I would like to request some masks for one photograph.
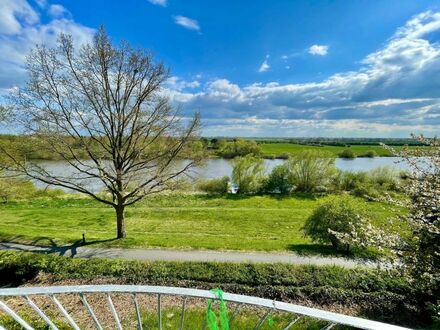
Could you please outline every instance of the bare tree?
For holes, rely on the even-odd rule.
[[[178,112],[170,104],[161,87],[170,74],[163,64],[156,62],[150,52],[133,48],[125,41],[115,47],[102,27],[92,42],[76,49],[71,36],[61,34],[56,48],[48,48],[43,45],[35,47],[27,57],[28,84],[10,96],[10,103],[20,124],[35,141],[35,148],[45,148],[70,165],[76,174],[56,174],[31,161],[27,161],[10,150],[2,150],[14,162],[8,169],[48,184],[66,188],[89,195],[100,202],[111,206],[116,210],[117,238],[126,237],[124,213],[126,207],[139,201],[148,195],[162,191],[192,167],[196,160],[182,161],[188,154],[198,130],[200,118],[196,115],[184,126]],[[99,180],[105,188],[105,193],[95,191],[89,187],[89,180]]]

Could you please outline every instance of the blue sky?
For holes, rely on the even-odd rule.
[[[173,76],[163,90],[186,117],[198,110],[202,115],[204,135],[273,136],[314,136],[405,137],[412,133],[436,134],[440,127],[440,7],[436,1],[411,0],[353,1],[236,1],[132,0],[128,1],[80,0],[0,0],[0,93],[6,93],[9,88],[22,85],[27,78],[23,68],[24,56],[36,42],[53,45],[59,31],[70,32],[78,43],[86,43],[99,25],[104,24],[109,34],[117,42],[123,38],[135,45],[153,49],[157,57],[171,67]]]

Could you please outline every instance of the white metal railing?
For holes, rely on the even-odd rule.
[[[138,329],[143,329],[142,316],[138,300],[138,296],[147,294],[157,296],[158,329],[162,329],[162,319],[161,296],[182,296],[181,317],[179,324],[179,329],[183,328],[187,297],[210,299],[219,299],[214,293],[206,290],[172,287],[125,285],[85,285],[82,286],[27,287],[0,289],[0,309],[21,325],[24,329],[33,330],[32,326],[27,322],[5,302],[5,298],[14,297],[23,297],[27,303],[51,329],[57,330],[58,328],[42,309],[33,301],[32,296],[48,296],[72,328],[76,330],[81,329],[73,317],[65,308],[57,297],[64,294],[71,294],[78,295],[85,309],[95,323],[96,329],[102,330],[103,328],[96,314],[87,300],[87,294],[98,293],[105,294],[115,324],[118,329],[122,330],[121,321],[112,300],[112,293],[124,293],[132,295],[134,312],[135,312]],[[297,305],[261,298],[228,293],[224,293],[223,297],[224,301],[239,304],[230,314],[230,323],[236,317],[241,307],[247,305],[261,307],[267,310],[256,324],[255,329],[259,329],[263,322],[275,311],[286,312],[292,314],[291,320],[282,328],[288,330],[302,317],[308,317],[328,322],[324,329],[330,329],[334,326],[339,324],[361,329],[394,330],[406,328],[369,320]],[[0,325],[0,330],[5,328]]]

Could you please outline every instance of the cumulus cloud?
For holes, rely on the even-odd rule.
[[[66,15],[70,15],[70,13],[66,8],[59,4],[52,4],[54,5],[50,5],[48,13],[54,18],[58,18],[62,17]]]
[[[327,55],[329,46],[323,45],[318,45],[316,44],[309,47],[308,52],[313,55],[323,56]]]
[[[167,89],[168,88],[173,90],[180,91],[186,89],[193,89],[199,87],[200,87],[200,82],[197,80],[187,81],[181,78],[176,76],[171,76],[166,82]]]
[[[258,72],[265,72],[269,70],[270,68],[270,64],[269,66],[268,61],[269,55],[266,55],[266,57],[262,64],[260,66],[258,70]]]
[[[57,15],[66,14],[65,8],[61,6],[54,9],[52,4],[49,8],[49,15],[51,10],[58,14],[47,23],[40,22],[40,13],[35,9],[26,0],[2,0],[0,3],[0,90],[5,90],[14,86],[22,85],[26,79],[26,73],[24,68],[25,58],[29,51],[35,44],[42,43],[51,46],[55,45],[58,35],[62,32],[71,34],[77,44],[82,44],[91,40],[95,30],[77,23],[73,19]],[[45,6],[45,2],[41,2],[41,6]]]
[[[382,48],[365,57],[361,63],[359,70],[335,74],[322,81],[292,84],[281,84],[274,82],[265,84],[257,83],[241,86],[225,79],[218,79],[208,82],[196,92],[183,92],[175,91],[172,95],[173,100],[189,113],[196,109],[201,111],[202,117],[207,125],[206,132],[216,132],[223,134],[230,132],[232,136],[238,129],[244,135],[338,135],[336,136],[359,134],[366,136],[400,136],[415,132],[434,133],[440,129],[440,44],[429,40],[430,33],[440,31],[440,13],[432,12],[425,12],[414,17],[396,32]]]
[[[7,35],[11,35],[18,34],[21,30],[23,26],[31,26],[39,21],[39,15],[37,14],[26,0],[3,0],[0,3],[0,34]]]
[[[155,5],[157,5],[165,7],[167,6],[167,0],[147,0],[151,3]]]
[[[176,24],[181,26],[187,29],[191,30],[200,31],[200,27],[198,21],[184,16],[178,15],[179,16],[174,16],[174,20]]]

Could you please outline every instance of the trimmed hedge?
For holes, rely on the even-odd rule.
[[[335,266],[304,266],[284,264],[254,264],[186,262],[149,262],[118,260],[69,258],[51,255],[20,252],[0,252],[0,285],[11,285],[16,286],[32,280],[38,280],[37,275],[49,276],[53,282],[75,278],[85,284],[97,279],[107,278],[122,284],[159,285],[190,287],[205,289],[221,287],[224,291],[287,301],[308,301],[321,305],[340,304],[360,310],[361,315],[369,318],[407,325],[422,321],[425,317],[421,311],[423,306],[418,302],[417,293],[410,284],[399,276],[397,272],[362,268],[348,269]],[[415,313],[419,313],[420,319],[416,320]]]

